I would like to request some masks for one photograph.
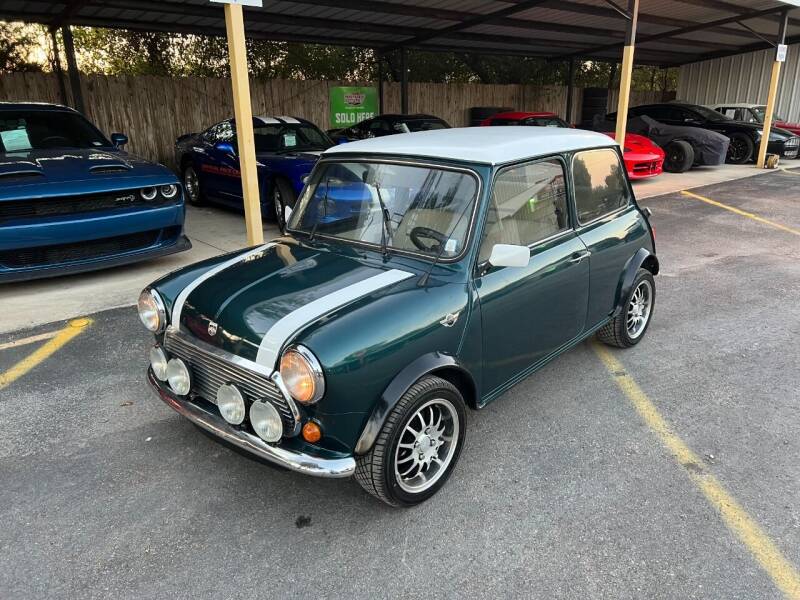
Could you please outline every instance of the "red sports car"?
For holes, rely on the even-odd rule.
[[[641,179],[653,177],[662,173],[665,154],[661,148],[647,137],[627,132],[623,149],[623,157],[630,179]],[[571,127],[568,123],[553,113],[547,112],[506,112],[493,115],[481,122],[481,126],[501,126],[505,125],[555,127]],[[614,139],[615,133],[605,133]]]

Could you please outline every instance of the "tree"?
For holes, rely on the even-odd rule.
[[[19,23],[8,23],[0,22],[0,72],[41,71],[43,65],[32,60],[33,50],[40,45],[41,28]]]

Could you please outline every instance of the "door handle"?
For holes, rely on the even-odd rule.
[[[589,257],[591,253],[587,251],[578,253],[574,253],[569,260],[570,263],[577,264],[581,262],[585,258]]]

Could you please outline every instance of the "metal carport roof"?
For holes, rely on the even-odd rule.
[[[624,43],[626,24],[621,0],[341,0],[264,0],[263,7],[244,9],[248,37],[273,40],[373,47],[380,51],[404,47],[425,50],[546,57],[554,60],[571,58],[618,60]],[[636,45],[636,63],[674,66],[711,58],[753,51],[769,47],[777,35],[781,11],[789,6],[776,0],[641,0]],[[222,8],[205,0],[0,0],[1,19],[44,23],[57,27],[65,24],[198,34],[226,35]],[[789,19],[788,43],[800,41],[800,18]]]

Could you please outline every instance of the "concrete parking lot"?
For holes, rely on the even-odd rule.
[[[0,335],[0,594],[5,598],[389,598],[690,598],[739,599],[800,598],[800,385],[800,302],[800,169],[649,198],[661,261],[655,317],[646,339],[630,351],[607,350],[587,342],[555,361],[482,411],[470,414],[466,448],[448,485],[430,501],[412,510],[390,509],[363,493],[355,481],[316,480],[253,462],[213,442],[161,403],[145,384],[144,374],[151,337],[141,326],[132,306],[86,315],[90,322],[58,322]]]

